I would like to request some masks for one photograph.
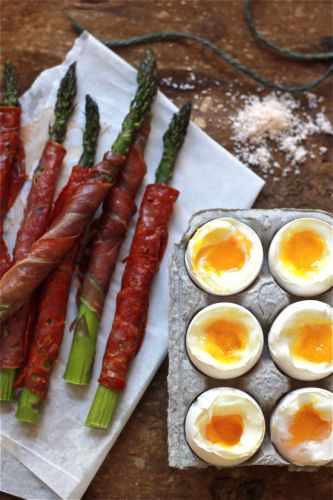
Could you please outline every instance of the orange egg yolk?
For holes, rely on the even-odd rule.
[[[233,235],[215,244],[203,246],[198,250],[193,263],[196,270],[201,264],[207,269],[212,269],[217,273],[229,271],[238,271],[244,266],[247,256],[250,252],[251,244],[239,231]],[[211,236],[220,231],[217,229],[211,232]]]
[[[244,324],[238,322],[234,322],[222,319],[221,319],[208,323],[204,328],[203,337],[204,347],[204,351],[210,354],[214,358],[220,362],[229,363],[235,362],[239,360],[238,352],[244,350],[247,344],[248,336],[247,329]]]
[[[294,416],[289,431],[292,437],[289,441],[291,445],[296,446],[303,442],[312,441],[320,442],[326,439],[330,436],[332,429],[332,424],[326,420],[322,419],[320,414],[310,403],[301,407]]]
[[[206,426],[205,431],[206,438],[212,443],[216,443],[222,446],[233,446],[239,443],[240,440],[243,433],[244,427],[243,418],[239,415],[235,414],[231,414],[232,415],[213,416],[210,421]]]
[[[332,344],[333,336],[333,329],[331,323],[324,323],[322,324],[308,324],[300,326],[296,331],[295,340],[291,347],[291,353],[296,356],[303,358],[308,361],[315,363],[328,362],[328,363],[333,361],[333,348]]]
[[[296,273],[302,276],[306,275],[307,272],[312,271],[317,271],[319,262],[323,256],[325,248],[325,242],[316,232],[309,230],[305,230],[293,234],[282,243],[281,254],[282,259],[287,265],[291,265]]]

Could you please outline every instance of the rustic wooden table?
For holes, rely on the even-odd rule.
[[[1,25],[2,63],[4,58],[10,58],[19,69],[22,91],[28,88],[41,71],[60,62],[73,43],[75,36],[63,12],[64,7],[97,37],[123,38],[153,31],[176,30],[207,36],[230,54],[256,70],[264,77],[294,84],[314,79],[328,66],[320,63],[308,64],[287,61],[265,50],[253,38],[244,23],[243,0],[175,0],[171,1],[137,0],[16,0],[2,0]],[[83,499],[183,499],[187,498],[236,500],[255,499],[275,500],[287,498],[313,500],[332,496],[331,474],[326,468],[315,472],[289,472],[286,468],[264,467],[194,470],[179,471],[168,468],[166,419],[167,407],[166,381],[168,365],[165,360],[117,442],[84,495]],[[234,152],[227,115],[241,103],[238,97],[233,104],[226,94],[232,85],[233,92],[255,93],[258,86],[213,56],[211,52],[190,42],[166,42],[153,44],[158,63],[162,90],[179,106],[189,98],[194,102],[193,120],[219,143]],[[255,0],[255,14],[261,30],[277,44],[301,51],[320,51],[333,50],[332,25],[333,5],[331,0]],[[256,203],[255,207],[304,207],[331,210],[330,180],[332,173],[332,135],[312,138],[317,144],[329,148],[325,155],[308,160],[301,166],[301,175],[296,177],[293,172],[275,181],[269,175],[266,184]],[[332,82],[328,81],[315,91],[322,99],[332,120]],[[118,50],[119,54],[135,66],[144,52],[144,45]],[[193,85],[187,85],[191,71],[196,77]],[[220,113],[216,105],[222,101],[225,109]],[[5,494],[0,494],[2,500],[15,498]],[[257,173],[262,173],[258,166]]]

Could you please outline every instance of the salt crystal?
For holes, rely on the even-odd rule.
[[[242,161],[253,166],[260,166],[263,176],[273,175],[271,160],[273,152],[278,152],[283,154],[285,161],[289,166],[280,172],[284,178],[289,172],[293,171],[295,175],[301,175],[299,167],[308,157],[312,158],[313,152],[305,147],[305,142],[309,137],[321,134],[333,134],[333,126],[324,113],[325,107],[318,108],[323,99],[310,92],[304,94],[307,100],[308,109],[317,109],[317,113],[313,116],[302,105],[300,100],[296,99],[293,95],[276,92],[272,92],[264,97],[244,94],[239,95],[239,99],[244,102],[243,108],[238,111],[235,115],[230,117],[232,136],[235,146],[235,153]],[[319,148],[320,154],[324,154],[328,148]],[[280,166],[278,162],[274,162],[273,167]],[[225,95],[229,97],[229,92]]]
[[[303,146],[299,146],[296,150],[292,159],[295,163],[303,163],[305,160],[308,153]]]
[[[321,132],[328,134],[333,134],[333,129],[332,125],[328,119],[326,117],[323,112],[319,112],[318,114],[317,112],[316,118],[315,118],[317,126],[320,128]]]

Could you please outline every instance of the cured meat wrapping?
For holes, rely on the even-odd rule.
[[[147,186],[141,206],[139,218],[129,256],[127,259],[121,286],[117,299],[115,316],[103,360],[102,370],[99,380],[100,384],[117,391],[124,390],[129,364],[135,355],[143,339],[148,311],[150,287],[164,253],[168,236],[168,223],[172,213],[173,206],[179,193],[176,189],[162,184],[154,184]]]
[[[15,193],[11,184],[13,175],[12,170],[20,141],[19,137],[20,119],[21,109],[16,106],[0,106],[0,277],[6,272],[10,265],[10,258],[6,244],[3,238],[3,221],[6,213],[9,207],[9,196],[11,196],[11,204],[16,197],[18,186],[15,186]],[[20,152],[21,161],[17,164],[22,166],[22,153],[24,158],[24,151],[21,145]],[[24,170],[24,161],[23,163],[23,172]],[[17,184],[16,179],[14,184]]]
[[[46,399],[51,372],[56,361],[63,336],[70,286],[77,256],[80,246],[78,240],[55,270],[50,274],[43,284],[40,293],[38,307],[38,317],[34,332],[33,341],[26,366],[22,377],[24,386],[28,388],[32,393],[40,395],[42,399]],[[70,178],[56,200],[52,215],[51,223],[55,220],[77,187],[88,180],[90,172],[86,167],[74,166]]]
[[[34,173],[33,179],[26,206],[23,219],[17,237],[13,257],[13,264],[24,259],[30,250],[33,243],[44,234],[47,228],[49,221],[58,174],[66,151],[61,145],[53,141],[49,140],[45,147],[39,164]],[[0,356],[0,368],[15,367],[20,366],[23,360],[25,351],[24,346],[28,341],[34,321],[35,313],[34,303],[26,302],[19,310],[15,316],[11,318],[3,325],[0,340],[1,353]],[[9,344],[16,347],[14,348],[9,348]]]
[[[2,321],[12,315],[23,303],[27,301],[38,286],[61,261],[81,235],[98,207],[109,191],[112,177],[116,175],[120,166],[124,161],[124,156],[110,152],[104,156],[104,160],[91,170],[89,178],[85,183],[77,187],[47,232],[33,244],[29,253],[24,259],[16,263],[0,280],[0,320]]]
[[[131,147],[128,157],[119,175],[115,188],[111,190],[104,203],[103,212],[99,225],[97,233],[92,245],[88,268],[82,285],[81,300],[87,304],[100,318],[102,314],[105,298],[121,246],[126,235],[130,220],[136,210],[136,206],[133,200],[137,193],[146,172],[146,166],[143,155],[145,143],[149,132],[149,120],[140,132],[135,142]]]

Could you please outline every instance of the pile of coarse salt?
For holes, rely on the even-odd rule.
[[[316,151],[306,148],[304,142],[311,136],[319,134],[333,134],[333,129],[332,125],[325,115],[325,108],[319,108],[319,104],[323,100],[312,93],[305,93],[308,103],[306,107],[302,106],[300,101],[290,94],[279,94],[273,92],[261,98],[254,95],[240,97],[244,102],[244,108],[237,112],[230,120],[233,134],[232,138],[235,142],[235,154],[244,162],[253,166],[259,166],[265,178],[282,165],[277,161],[272,161],[273,153],[278,151],[284,158],[286,163],[281,174],[285,176],[293,170],[296,175],[300,174],[300,165],[305,161],[307,157],[314,158],[315,153],[324,154],[328,149],[322,146]]]

